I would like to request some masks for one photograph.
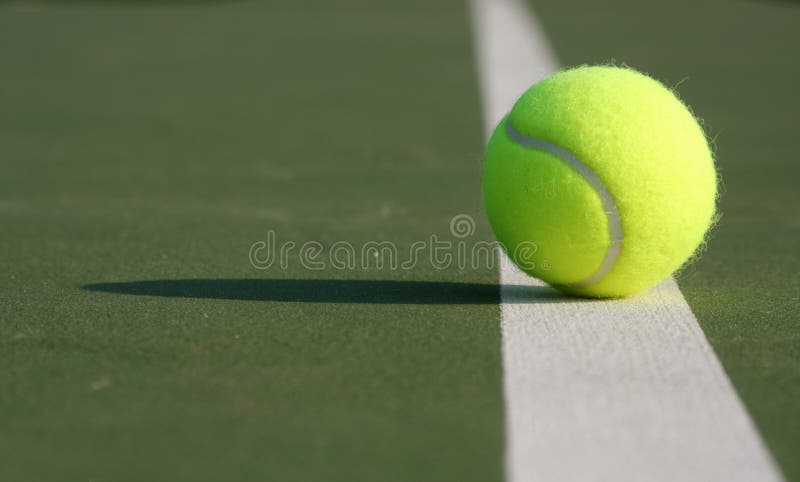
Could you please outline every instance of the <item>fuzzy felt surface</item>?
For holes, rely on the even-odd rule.
[[[527,137],[549,142],[569,151],[596,174],[614,199],[622,225],[622,248],[610,271],[597,282],[583,287],[564,286],[584,279],[598,269],[610,243],[605,214],[596,197],[585,192],[589,187],[575,170],[551,168],[552,156],[506,145],[510,141],[496,132],[487,150],[484,194],[487,211],[498,239],[515,247],[523,239],[534,243],[542,254],[554,256],[549,270],[526,269],[529,273],[574,294],[597,297],[620,297],[648,289],[678,269],[697,250],[714,218],[717,180],[713,157],[704,134],[691,112],[673,93],[657,81],[632,69],[606,66],[583,66],[556,74],[533,86],[518,100],[508,118],[514,128]],[[545,194],[540,193],[540,186],[550,186]]]

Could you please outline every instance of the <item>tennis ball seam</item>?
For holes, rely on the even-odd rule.
[[[511,123],[507,116],[504,123],[506,132],[510,139],[521,146],[539,150],[554,155],[581,175],[592,187],[599,197],[607,218],[610,242],[602,261],[596,272],[585,279],[563,285],[571,287],[585,287],[599,282],[613,267],[621,251],[623,240],[623,234],[619,212],[613,197],[601,179],[586,164],[581,161],[572,153],[553,143],[526,136],[519,132]]]

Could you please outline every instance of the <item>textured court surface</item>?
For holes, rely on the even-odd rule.
[[[293,258],[288,269],[255,270],[247,257],[250,246],[273,228],[280,240],[359,243],[387,239],[406,249],[434,233],[447,238],[451,216],[464,212],[478,221],[472,240],[491,239],[480,204],[480,166],[484,137],[471,21],[466,3],[438,1],[115,2],[0,2],[0,481],[68,480],[503,481],[506,437],[498,269],[436,269],[423,260],[414,270],[305,270]],[[703,117],[715,137],[726,188],[721,204],[724,215],[703,259],[684,272],[677,282],[787,480],[799,480],[800,346],[797,327],[800,228],[794,139],[797,63],[792,61],[800,10],[794,2],[674,2],[654,6],[619,0],[607,5],[567,5],[549,0],[532,4],[561,65],[607,61],[628,62],[675,86]]]

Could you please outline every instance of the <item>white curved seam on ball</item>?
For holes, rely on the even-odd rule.
[[[565,286],[578,287],[585,287],[599,282],[613,267],[621,251],[623,235],[619,213],[615,201],[602,181],[587,165],[582,162],[572,153],[552,143],[525,136],[515,129],[507,116],[504,122],[507,135],[515,142],[523,146],[547,152],[559,158],[579,173],[593,188],[600,198],[602,205],[607,217],[610,243],[603,259],[597,271],[589,277],[579,281],[565,284]]]

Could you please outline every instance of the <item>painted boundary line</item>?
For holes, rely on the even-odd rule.
[[[506,473],[508,482],[573,482],[596,481],[631,482],[659,481],[736,482],[778,481],[782,480],[751,421],[675,282],[670,279],[642,297],[621,301],[563,301],[542,299],[541,303],[515,303],[520,290],[501,288],[501,320],[507,440]],[[487,137],[519,95],[531,84],[559,68],[534,19],[519,0],[470,0]],[[542,284],[520,273],[506,257],[500,260],[502,286]]]

